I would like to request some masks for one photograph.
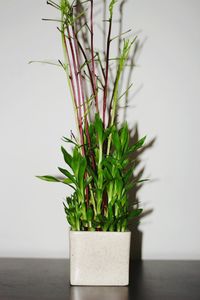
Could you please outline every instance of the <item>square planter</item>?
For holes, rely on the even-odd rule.
[[[78,231],[70,231],[70,281],[71,285],[106,286],[125,286],[129,284],[129,270],[130,250],[131,232],[96,232]]]

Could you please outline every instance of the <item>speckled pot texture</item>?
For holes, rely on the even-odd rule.
[[[98,232],[76,231],[70,231],[70,281],[71,285],[96,286],[125,286],[129,284],[129,270],[130,250],[131,232]]]

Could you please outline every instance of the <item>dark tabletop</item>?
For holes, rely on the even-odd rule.
[[[192,300],[200,300],[200,261],[153,261],[131,262],[130,283],[129,287],[70,287],[69,282],[69,261],[61,259],[8,259],[0,258],[0,300],[52,300],[103,300],[125,300],[129,299],[138,300]]]

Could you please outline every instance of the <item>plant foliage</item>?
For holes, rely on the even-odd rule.
[[[60,182],[72,188],[72,195],[67,197],[64,206],[68,222],[72,230],[107,231],[127,231],[129,220],[140,215],[143,210],[129,206],[128,195],[129,190],[133,188],[143,180],[133,180],[133,175],[135,163],[131,158],[133,153],[139,150],[145,142],[145,136],[134,144],[130,144],[130,131],[126,121],[119,126],[117,119],[122,81],[125,70],[131,58],[131,51],[136,42],[136,38],[121,38],[125,33],[121,32],[121,22],[119,36],[112,38],[112,28],[114,11],[119,3],[121,13],[123,1],[110,0],[107,8],[106,1],[102,1],[104,14],[104,46],[103,53],[95,49],[94,38],[94,5],[93,0],[82,1],[78,0],[71,1],[67,0],[62,0],[58,3],[49,0],[47,3],[60,11],[59,30],[61,36],[64,55],[64,62],[59,61],[59,67],[61,65],[66,73],[77,125],[77,137],[63,137],[63,141],[72,145],[74,149],[69,153],[62,145],[61,150],[66,166],[65,168],[58,168],[62,176],[38,176],[38,178],[50,182]],[[114,61],[114,69],[112,64],[110,54],[112,42],[118,38],[118,56]],[[130,83],[123,94],[127,97]],[[108,16],[106,21],[106,9]]]

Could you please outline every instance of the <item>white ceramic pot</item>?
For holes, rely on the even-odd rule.
[[[71,285],[106,286],[125,286],[129,284],[129,270],[130,250],[131,232],[96,232],[78,231],[70,231],[70,281]]]

